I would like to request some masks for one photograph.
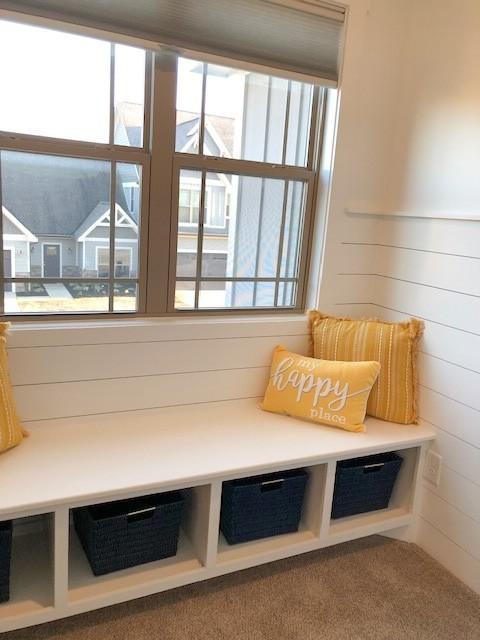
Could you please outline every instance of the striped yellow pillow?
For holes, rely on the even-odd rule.
[[[0,453],[17,445],[22,441],[23,433],[16,411],[9,373],[6,348],[6,339],[5,335],[8,328],[8,323],[0,323]]]
[[[391,323],[378,320],[362,320],[344,319],[326,316],[316,311],[311,311],[310,316],[314,358],[345,361],[378,361],[381,365],[380,373],[368,400],[367,413],[383,420],[406,424],[417,422],[417,394],[416,361],[417,342],[423,331],[423,323],[415,319],[400,323]]]

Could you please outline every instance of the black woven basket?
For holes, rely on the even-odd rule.
[[[342,461],[337,464],[333,502],[332,515],[334,519],[387,508],[389,503],[398,472],[403,461],[401,457],[394,453],[385,453]]]
[[[0,522],[0,602],[8,601],[10,596],[10,570],[12,541],[12,521]]]
[[[184,503],[184,498],[179,491],[170,492],[76,509],[73,513],[75,527],[89,561],[94,575],[100,575],[176,555],[179,532]]]
[[[308,475],[304,469],[292,470],[230,481],[223,483],[221,514],[220,528],[228,543],[233,544],[297,531],[299,526],[305,489]]]

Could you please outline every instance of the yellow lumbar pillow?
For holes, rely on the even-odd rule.
[[[8,369],[8,365],[6,349],[6,340],[5,335],[8,328],[8,323],[0,323],[0,453],[17,445],[22,441],[23,433],[16,411],[13,394]]]
[[[370,396],[367,407],[368,414],[387,421],[408,424],[417,422],[417,393],[416,356],[418,340],[423,331],[423,323],[415,319],[400,323],[393,323],[376,320],[355,320],[330,317],[313,310],[310,315],[314,357],[343,361],[378,360],[381,365],[381,372]]]
[[[380,364],[376,362],[336,362],[312,358],[287,351],[284,347],[278,346],[274,352],[269,382],[261,408],[268,411],[297,417],[355,432],[365,431],[364,421],[368,397],[380,371]]]

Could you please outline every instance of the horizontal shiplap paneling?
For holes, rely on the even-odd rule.
[[[437,486],[425,480],[424,482],[429,490],[480,524],[480,485],[475,483],[456,472],[445,464],[443,463],[439,486]]]
[[[441,394],[428,388],[421,384],[419,390],[419,405],[421,417],[431,423],[470,445],[480,448],[480,413],[476,410],[444,396]]]
[[[349,257],[346,262],[355,273],[373,273],[407,281],[463,293],[480,297],[480,258],[413,250],[405,248],[374,245],[348,244],[343,247],[348,250]],[[375,261],[370,261],[373,256]]]
[[[265,366],[269,364],[274,347],[281,343],[293,352],[306,353],[308,348],[308,337],[305,335],[263,337],[227,338],[200,340],[171,341],[92,345],[77,345],[53,347],[19,348],[9,350],[9,359],[13,385],[20,385],[119,378],[128,378],[163,374]]]
[[[453,400],[475,409],[480,412],[480,395],[478,391],[480,388],[480,374],[456,365],[428,355],[420,353],[418,358],[419,376],[422,384],[440,393]]]
[[[424,486],[420,510],[420,515],[432,525],[440,529],[449,538],[454,541],[463,549],[477,560],[480,561],[480,524],[445,500]]]
[[[377,244],[381,246],[399,247],[422,251],[480,258],[479,229],[478,221],[461,221],[449,219],[441,220],[387,216],[379,217],[375,216],[348,214],[349,228],[343,239],[346,242]]]
[[[477,448],[438,427],[436,439],[431,447],[438,452],[442,456],[444,463],[461,475],[475,483],[480,485],[480,449]]]
[[[447,537],[440,527],[435,527],[428,522],[421,516],[419,520],[417,534],[417,543],[429,553],[433,557],[472,589],[480,594],[480,562],[456,543],[455,541]]]
[[[238,369],[129,378],[19,386],[14,389],[21,419],[27,421],[135,410],[187,404],[245,398],[261,397],[265,390],[269,368],[265,367]]]
[[[479,329],[480,307],[480,298],[474,297],[453,291],[439,289],[413,282],[409,282],[381,276],[345,273],[337,277],[342,296],[338,296],[338,301],[344,303],[373,303],[381,307],[400,309],[408,315],[414,316],[435,321],[444,325],[477,334]]]
[[[250,318],[246,320],[219,318],[193,320],[122,322],[73,324],[69,326],[47,324],[36,330],[29,325],[16,326],[9,338],[9,361],[16,400],[21,418],[25,421],[106,413],[239,398],[259,397],[263,395],[273,350],[279,344],[299,353],[307,353],[309,344],[307,316],[295,316],[280,321],[275,318]]]
[[[341,316],[344,308],[355,309],[357,317],[379,317],[389,321],[403,321],[413,315],[425,321],[425,333],[419,343],[419,410],[421,418],[437,427],[437,439],[432,446],[444,459],[439,487],[425,480],[418,536],[419,544],[470,586],[480,592],[480,286],[480,226],[478,222],[447,219],[425,219],[394,216],[375,216],[348,214],[349,224],[340,245],[337,272],[329,277],[340,285],[335,307]]]

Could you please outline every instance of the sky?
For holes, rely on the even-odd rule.
[[[110,65],[110,46],[108,42],[0,20],[0,85],[2,92],[0,103],[0,129],[30,134],[96,142],[108,142],[109,121]],[[143,102],[145,53],[141,50],[116,44],[115,101]]]
[[[0,103],[0,130],[101,143],[107,143],[109,130],[110,57],[110,43],[90,38],[8,21],[0,20],[0,85],[2,92]],[[144,103],[144,74],[145,54],[143,50],[116,44],[115,93],[115,104],[123,101]],[[237,118],[243,104],[243,73],[233,71],[224,77],[208,76],[206,107],[207,113]],[[177,109],[185,111],[200,112],[202,79],[198,62],[180,59],[178,80]]]

